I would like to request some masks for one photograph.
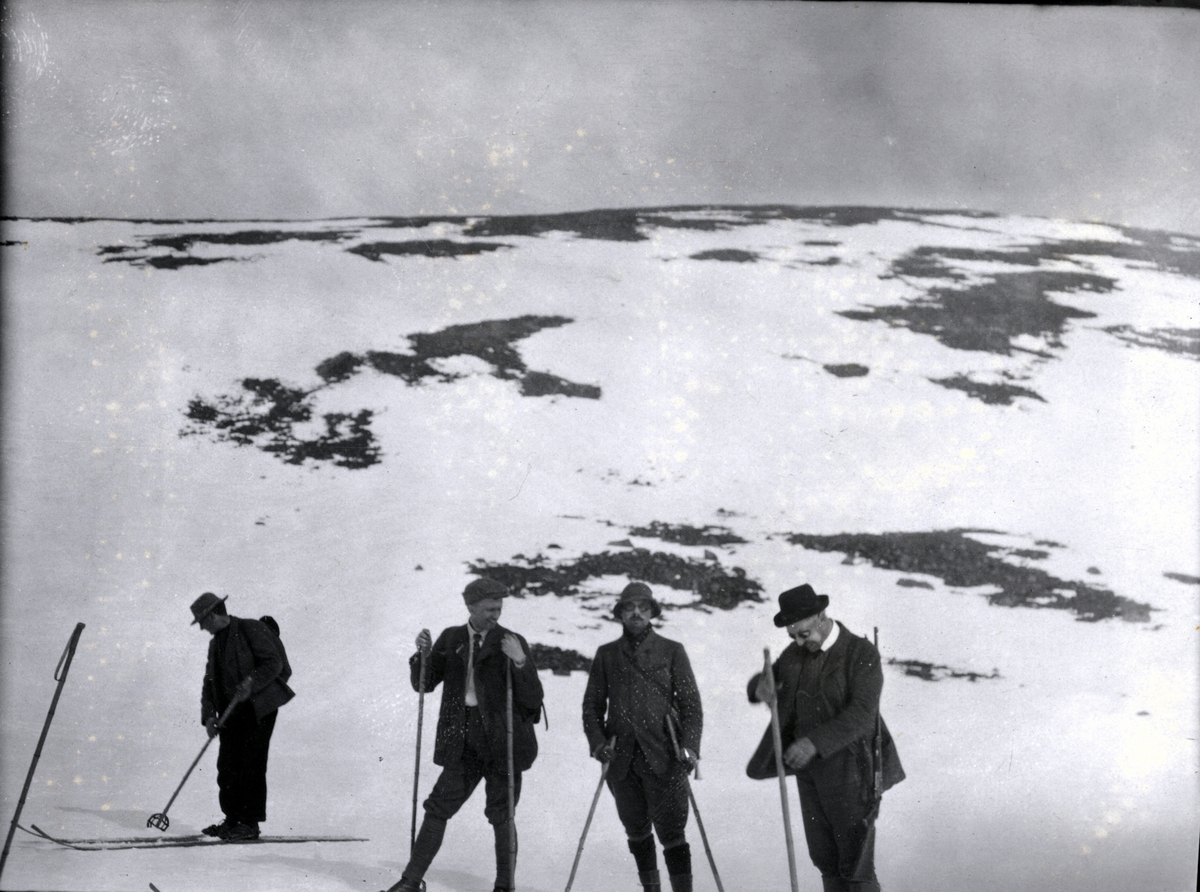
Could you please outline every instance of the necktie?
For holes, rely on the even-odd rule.
[[[475,690],[474,669],[474,662],[475,652],[481,647],[482,639],[481,633],[475,632],[472,637],[472,645],[469,656],[467,671],[467,681],[464,699],[467,706],[472,707],[479,705]]]

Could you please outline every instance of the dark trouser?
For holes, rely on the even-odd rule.
[[[811,860],[821,873],[826,892],[878,892],[879,888],[874,869],[874,831],[866,822],[872,808],[853,750],[845,749],[826,759],[818,757],[796,776],[807,844]]]
[[[690,849],[686,843],[685,830],[689,814],[686,770],[682,764],[673,764],[665,776],[660,777],[653,772],[641,749],[637,746],[627,772],[623,777],[615,778],[610,774],[607,781],[639,871],[644,881],[649,873],[657,870],[657,856],[653,845],[652,832],[656,833],[664,851],[670,875],[690,875]]]
[[[217,762],[219,801],[222,812],[231,822],[254,823],[265,821],[267,792],[266,775],[270,741],[277,715],[274,710],[258,722],[253,707],[245,702],[233,711],[219,732],[220,744]]]
[[[481,754],[470,744],[479,740],[478,734],[482,732],[477,711],[468,709],[467,741],[460,761],[445,766],[424,804],[425,817],[408,864],[402,874],[413,880],[421,880],[440,847],[446,824],[467,801],[482,780],[485,785],[485,816],[494,829],[497,871],[495,885],[499,888],[510,889],[515,866],[511,856],[508,817],[508,774],[506,765],[499,765]],[[514,813],[521,793],[521,772],[514,772]]]

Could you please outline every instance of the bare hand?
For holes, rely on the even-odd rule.
[[[784,753],[784,761],[787,766],[797,770],[805,768],[817,754],[816,746],[806,737],[793,742]]]
[[[430,633],[428,629],[422,629],[416,639],[416,646],[419,651],[427,657],[432,647],[432,641]]]
[[[516,668],[521,668],[524,664],[526,660],[526,656],[519,640],[513,633],[507,633],[502,640],[501,645],[501,649],[512,661]]]

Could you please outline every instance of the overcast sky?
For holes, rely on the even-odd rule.
[[[1200,144],[1200,14],[1184,9],[742,2],[470,2],[252,0],[226,3],[189,0],[17,0],[7,3],[5,26],[6,214],[22,216],[321,218],[330,216],[555,212],[600,207],[712,203],[860,204],[971,209],[1134,224],[1200,234],[1200,184],[1194,147]]]

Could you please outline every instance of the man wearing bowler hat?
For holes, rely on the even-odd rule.
[[[420,690],[421,654],[426,655],[425,691],[444,682],[433,759],[443,770],[424,804],[425,816],[400,880],[387,892],[417,892],[424,887],[423,876],[440,849],[447,824],[483,780],[486,798],[484,813],[494,831],[497,892],[512,889],[515,870],[508,802],[507,677],[511,663],[513,714],[513,809],[520,798],[522,772],[530,768],[537,755],[535,728],[542,708],[543,690],[529,647],[522,637],[498,625],[507,588],[498,581],[480,577],[466,586],[463,596],[469,618],[466,624],[446,628],[434,643],[426,629],[417,636],[417,652],[409,659],[412,689]]]
[[[689,807],[687,776],[698,760],[703,718],[698,688],[683,644],[658,636],[650,622],[662,614],[649,586],[635,581],[624,588],[612,612],[624,627],[620,639],[600,646],[593,660],[583,702],[583,725],[593,757],[610,765],[606,777],[645,891],[661,892],[654,833],[658,834],[672,892],[692,892],[691,854],[685,835]]]
[[[777,699],[785,772],[796,776],[808,850],[814,865],[820,870],[825,892],[880,892],[874,868],[874,821],[878,805],[874,782],[874,745],[883,679],[880,656],[874,645],[827,616],[828,596],[816,594],[810,585],[805,584],[781,593],[774,625],[785,629],[792,640],[773,665],[775,691],[763,672],[752,677],[747,688],[751,703]],[[758,779],[777,777],[772,731],[769,727],[747,768],[748,776]],[[905,777],[891,737],[881,719],[882,792]]]
[[[259,838],[259,823],[266,820],[266,775],[269,747],[278,709],[295,696],[286,683],[292,672],[278,635],[262,621],[228,615],[224,602],[228,599],[206,591],[192,603],[193,622],[211,634],[201,698],[202,720],[210,737],[220,734],[220,748],[217,762],[219,801],[225,820],[205,828],[202,833],[236,842]],[[234,704],[223,725],[218,728],[219,717]]]

